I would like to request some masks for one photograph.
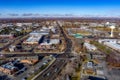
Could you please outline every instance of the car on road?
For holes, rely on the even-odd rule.
[[[57,66],[55,65],[53,65],[53,68]]]
[[[51,72],[47,73],[47,76],[51,75],[50,74],[50,73]]]
[[[57,68],[53,71],[56,72],[58,71],[58,68]]]

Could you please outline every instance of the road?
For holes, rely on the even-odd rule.
[[[71,54],[72,45],[72,41],[67,37],[61,26],[60,27],[58,23],[58,25],[61,31],[62,36],[64,37],[67,45],[66,46],[65,52],[63,54],[59,54],[57,57],[56,61],[50,66],[49,67],[46,71],[45,71],[39,76],[34,80],[53,80],[57,77],[60,72],[64,67],[67,63]]]
[[[33,74],[31,73],[36,71],[34,70],[38,70],[43,64],[45,62],[49,60],[49,58],[43,58],[42,61],[41,61],[34,65],[34,67],[32,67],[27,70],[23,73],[17,76],[16,76],[14,80],[21,80],[21,78],[29,77],[28,76],[29,73]]]
[[[23,37],[29,35],[29,33],[33,32],[32,31],[30,32],[29,32],[25,35],[20,36],[15,39],[14,40],[10,42],[6,45],[4,47],[0,48],[0,52],[5,49],[9,47],[11,45],[18,41],[19,42],[23,40]],[[40,28],[36,28],[34,29],[33,30],[33,31],[39,29]]]
[[[60,72],[64,67],[67,63],[67,61],[68,61],[71,54],[72,44],[72,43],[71,39],[68,38],[65,33],[62,27],[58,24],[59,27],[62,35],[64,38],[66,42],[66,48],[63,54],[53,53],[42,53],[38,54],[40,53],[35,53],[21,54],[15,54],[17,53],[11,54],[5,54],[3,55],[7,58],[14,57],[21,57],[25,56],[23,57],[28,56],[37,56],[35,55],[40,56],[44,56],[53,55],[57,55],[57,57],[55,58],[57,58],[55,62],[50,66],[49,67],[46,71],[45,71],[39,76],[34,80],[53,80],[57,77]]]
[[[21,54],[17,54],[19,53],[14,54],[10,53],[12,54],[3,54],[3,56],[7,58],[14,57],[23,57],[27,56],[25,57],[30,56],[43,56],[56,55],[56,54],[59,55],[63,55],[60,53],[61,54],[57,53],[27,53],[23,54],[25,53]]]
[[[58,59],[45,71],[43,72],[45,73],[43,73],[38,77],[34,80],[54,80],[57,75],[58,75],[61,70],[65,65],[67,62],[67,61],[62,59]]]

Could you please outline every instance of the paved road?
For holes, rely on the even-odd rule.
[[[1,48],[0,47],[0,51],[4,50],[5,49],[10,46],[10,45],[15,43],[16,41],[20,41],[19,42],[23,40],[23,37],[29,35],[30,32],[25,35],[20,36],[15,39],[8,44]],[[34,29],[33,30],[33,31],[38,29],[40,28],[36,28]],[[31,32],[32,32],[32,31],[31,30]]]
[[[62,27],[59,26],[59,23],[58,25],[61,31],[62,36],[64,37],[67,45],[66,46],[65,52],[63,54],[53,53],[42,53],[38,54],[40,53],[35,54],[35,53],[21,54],[4,54],[4,55],[6,58],[15,57],[32,56],[37,56],[35,55],[40,56],[54,55],[58,54],[57,57],[57,59],[48,69],[35,79],[36,80],[54,80],[57,76],[59,73],[64,67],[67,63],[68,58],[69,59],[71,52],[72,45],[72,41],[67,37],[62,28]],[[47,77],[44,77],[45,76]]]
[[[64,67],[66,65],[71,53],[72,43],[72,41],[67,37],[62,28],[62,27],[59,26],[59,23],[58,25],[61,31],[61,33],[65,39],[67,45],[66,46],[65,52],[62,54],[60,54],[57,56],[57,60],[45,71],[39,76],[34,80],[53,80],[57,77],[59,73]]]
[[[38,70],[43,64],[45,62],[50,59],[48,58],[43,58],[42,61],[38,62],[35,66],[28,69],[28,70],[21,74],[17,76],[16,77],[14,80],[21,80],[23,78],[28,77],[28,73],[32,73],[30,72],[36,70],[34,69]]]
[[[10,53],[12,54],[3,54],[6,58],[13,57],[21,57],[25,56],[23,57],[28,56],[43,56],[56,55],[56,54],[60,55],[62,54],[56,53],[27,53],[23,54],[25,53],[21,54],[17,54],[19,53],[14,54]]]
[[[45,71],[44,72],[44,73],[40,75],[41,76],[35,79],[36,80],[54,80],[57,75],[58,75],[61,70],[65,65],[67,62],[67,61],[62,59],[58,59]]]

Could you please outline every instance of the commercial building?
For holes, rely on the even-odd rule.
[[[46,40],[41,43],[38,47],[38,49],[54,49],[54,46],[52,45],[57,45],[61,42],[60,41],[59,39],[49,39],[51,40]]]
[[[90,61],[86,63],[85,66],[84,73],[90,75],[94,75],[95,73],[94,65],[93,62]]]
[[[100,43],[102,43],[107,46],[111,48],[120,52],[120,40],[116,39],[101,39],[97,41]]]
[[[38,61],[38,60],[29,59],[31,60],[27,59],[29,60],[26,59],[24,60],[22,60],[19,62],[27,64],[32,65],[36,64]]]
[[[31,32],[30,35],[30,36],[34,36],[43,35],[48,35],[50,31],[46,29],[45,31],[45,29],[41,29],[41,30]]]
[[[9,74],[10,75],[14,73],[18,70],[18,68],[14,66],[15,65],[11,62],[5,64],[1,66],[0,67],[0,71],[6,74]]]
[[[87,62],[87,68],[91,68],[92,70],[93,66],[93,63],[91,62]]]
[[[86,42],[85,41],[84,46],[90,51],[95,51],[97,48],[93,45],[90,44]]]
[[[119,43],[120,40],[116,39],[99,39],[98,42],[101,43],[107,42],[114,43]]]
[[[15,36],[11,34],[1,34],[0,37],[3,38],[13,38]]]
[[[30,36],[27,40],[22,43],[29,44],[38,44],[40,40],[43,36],[45,36],[49,35],[50,31],[51,28],[54,33],[55,29],[53,29],[53,26],[48,27],[44,27],[44,26],[39,30],[34,31],[29,34]],[[58,42],[58,40],[51,40],[51,43],[48,44],[57,44]],[[45,43],[44,43],[42,44],[49,45]]]
[[[9,50],[11,52],[15,51],[16,46],[12,45],[10,45]]]
[[[104,46],[105,45],[111,48],[120,52],[120,44],[116,43],[104,42]]]
[[[28,39],[23,42],[25,44],[38,44],[40,39],[42,38],[42,35],[37,34],[39,33],[35,33],[31,35]]]
[[[53,34],[51,37],[52,39],[56,39],[60,38],[60,35],[58,34]]]
[[[20,60],[21,63],[30,64],[28,65],[33,65],[37,63],[39,61],[38,56],[33,56],[29,57],[25,57]]]
[[[15,23],[17,24],[15,25],[20,27],[25,25],[26,26],[32,26],[32,23]]]

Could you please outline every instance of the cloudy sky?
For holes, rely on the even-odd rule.
[[[70,16],[120,16],[120,0],[0,0],[0,17],[9,17],[26,16],[40,16],[45,15],[43,16],[53,15],[57,16],[57,15],[61,16],[65,15]]]

